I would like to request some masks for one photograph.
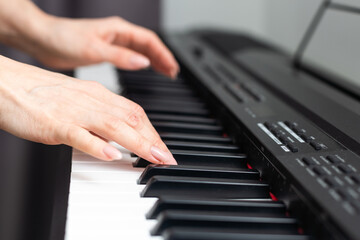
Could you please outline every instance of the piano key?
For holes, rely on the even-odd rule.
[[[103,171],[101,172],[108,171],[126,171],[129,173],[135,172],[139,174],[141,173],[141,169],[137,170],[131,167],[131,163],[127,162],[123,162],[117,161],[109,162],[99,161],[98,159],[98,162],[84,162],[86,163],[78,162],[74,162],[72,165],[72,172],[77,172],[81,171],[85,172],[94,171]]]
[[[160,235],[167,229],[174,227],[190,227],[196,229],[211,230],[222,229],[227,232],[250,233],[256,233],[260,232],[264,234],[266,233],[281,234],[297,234],[297,220],[293,218],[283,217],[253,217],[238,215],[240,216],[225,216],[214,213],[193,213],[189,211],[166,210],[159,215],[157,223],[150,233],[153,235]]]
[[[142,106],[156,105],[159,104],[165,104],[173,106],[186,107],[192,107],[205,108],[206,106],[204,103],[200,102],[199,102],[179,101],[170,99],[164,103],[164,101],[162,101],[155,99],[145,99],[147,100],[141,99],[131,99],[136,102]]]
[[[154,73],[148,74],[150,73],[141,73],[137,72],[129,73],[123,73],[122,71],[121,76],[121,81],[126,82],[133,82],[137,81],[142,83],[144,82],[159,83],[168,82],[176,84],[180,84],[185,82],[184,81],[183,79],[178,77],[175,81],[165,76]]]
[[[154,224],[149,222],[145,220],[137,219],[133,219],[129,218],[127,222],[125,217],[122,214],[116,217],[114,216],[109,216],[105,218],[96,218],[96,216],[90,217],[75,217],[67,218],[66,240],[77,240],[81,239],[92,240],[104,239],[109,240],[130,239],[153,240],[162,240],[162,237],[154,237],[150,235],[150,231]],[[141,226],[141,231],[136,227],[139,223]]]
[[[146,184],[151,177],[159,175],[166,176],[177,176],[198,177],[213,178],[236,179],[258,180],[260,177],[259,172],[255,170],[247,169],[222,168],[208,167],[201,167],[178,165],[156,165],[150,164],[152,165],[148,165],[141,175],[138,181],[139,184]]]
[[[246,155],[242,154],[212,152],[190,151],[182,150],[171,150],[172,153],[179,165],[198,166],[208,166],[221,167],[246,168],[247,164],[246,159]],[[133,164],[134,167],[145,167],[150,164],[146,159],[138,158]]]
[[[209,115],[209,111],[205,109],[197,108],[176,108],[169,106],[147,106],[149,107],[144,107],[145,112],[148,113],[167,114],[177,115],[192,116],[207,116]]]
[[[88,155],[74,152],[73,155],[73,173],[72,171],[69,199],[69,205],[67,217],[67,221],[66,240],[77,239],[123,239],[135,237],[137,239],[150,239],[149,232],[153,224],[146,221],[144,215],[153,205],[157,199],[153,198],[140,198],[139,193],[142,189],[138,186],[136,182],[142,171],[139,169],[132,168],[130,159],[125,160],[126,154],[123,160],[112,162],[105,162],[100,160],[89,162],[84,161],[83,157]],[[134,226],[140,223],[143,229],[142,233],[137,233]],[[127,226],[126,229],[119,228],[118,225]]]
[[[169,149],[178,150],[189,150],[200,151],[204,151],[213,152],[211,151],[218,152],[224,152],[235,153],[240,151],[240,149],[238,146],[230,144],[221,144],[203,143],[193,142],[173,141],[164,141],[165,145],[166,144]]]
[[[123,82],[124,83],[123,86],[126,87],[132,84],[135,85],[135,84],[140,85],[145,85],[152,84],[156,86],[188,86],[185,82],[180,80],[175,82],[171,80],[165,80],[154,78],[153,80],[149,81],[145,81],[141,79],[131,78],[133,79],[124,79]]]
[[[306,235],[302,235],[296,234],[297,235],[281,234],[274,234],[268,233],[264,234],[260,233],[245,233],[227,232],[227,229],[218,230],[208,229],[199,229],[179,227],[173,227],[164,231],[162,235],[164,240],[311,240],[310,236]]]
[[[167,122],[157,122],[153,121],[152,123],[156,130],[160,132],[184,133],[203,134],[208,134],[212,135],[221,134],[223,130],[221,126],[215,125],[209,125],[195,124],[187,123]]]
[[[177,122],[182,123],[180,122],[187,123],[199,124],[206,125],[214,125],[217,123],[215,119],[207,117],[195,116],[183,116],[179,115],[163,114],[150,113],[148,116],[151,121],[158,122]]]
[[[169,196],[173,197],[178,196],[178,197],[201,198],[223,198],[227,199],[266,198],[269,196],[269,188],[268,184],[259,181],[253,180],[222,179],[208,178],[183,177],[169,176],[153,176],[147,183],[141,194],[142,197],[158,197]]]
[[[130,99],[137,99],[141,101],[146,101],[150,99],[152,100],[163,101],[165,102],[169,100],[169,99],[175,101],[194,102],[202,102],[199,97],[193,96],[183,96],[175,95],[169,96],[157,95],[153,95],[134,93],[127,93],[127,97]]]
[[[198,97],[193,96],[189,97],[184,97],[174,96],[168,97],[170,96],[163,97],[165,96],[148,96],[140,94],[128,93],[128,97],[130,97],[133,101],[141,103],[148,103],[152,101],[155,102],[164,102],[177,103],[181,103],[190,105],[195,104],[200,104],[204,105],[204,102]]]
[[[199,111],[204,113],[208,112],[206,113],[210,114],[205,106],[195,105],[191,105],[184,103],[179,104],[177,103],[139,103],[139,105],[141,105],[146,112],[146,110],[151,111],[156,111],[154,110],[160,111],[160,110],[165,112],[166,110],[166,114],[175,115],[170,112],[174,110],[175,109],[181,109],[181,112],[187,112],[185,111],[192,112]]]
[[[219,143],[228,144],[232,143],[232,141],[229,137],[225,137],[213,135],[190,134],[174,133],[167,133],[163,132],[165,133],[159,133],[161,138],[165,141],[167,140],[171,141],[175,140],[184,141],[193,141],[207,143]]]
[[[154,205],[149,211],[146,215],[147,219],[156,219],[161,212],[165,210],[192,210],[196,211],[219,212],[223,212],[238,213],[238,212],[250,214],[253,216],[259,215],[264,216],[285,216],[285,205],[281,202],[265,202],[243,201],[225,200],[203,199],[186,199],[166,197],[161,197]]]
[[[186,89],[182,89],[170,88],[164,87],[150,88],[139,86],[131,89],[131,93],[134,94],[141,94],[146,96],[155,95],[168,96],[172,97],[175,96],[186,97],[191,96],[195,96],[195,94],[193,91]]]
[[[165,87],[176,88],[187,89],[191,89],[188,85],[184,84],[184,82],[163,81],[150,82],[146,82],[139,80],[135,80],[137,79],[131,81],[127,81],[125,86],[123,87],[130,89],[133,87],[136,87],[140,85],[144,87]]]
[[[165,90],[169,89],[171,91],[176,91],[176,90],[189,92],[193,92],[193,91],[189,86],[182,84],[175,84],[171,82],[154,83],[146,82],[138,83],[140,82],[133,81],[135,82],[130,82],[125,86],[128,91],[135,92],[140,89],[143,90],[156,90],[160,89],[161,90]]]

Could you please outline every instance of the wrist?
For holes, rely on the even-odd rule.
[[[0,41],[5,44],[11,46],[18,48],[27,52],[29,52],[34,45],[39,41],[41,37],[46,31],[47,25],[51,21],[53,17],[47,14],[37,7],[35,4],[28,0],[24,1],[6,1],[6,7],[2,5],[4,5],[4,1],[0,0],[0,22],[2,23],[0,26]],[[21,14],[18,13],[18,9],[23,9]]]

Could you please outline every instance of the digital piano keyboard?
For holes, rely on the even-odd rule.
[[[112,162],[101,162],[77,151],[73,151],[73,158],[66,231],[66,239],[153,239],[176,240],[261,240],[360,239],[360,128],[359,101],[301,69],[294,67],[289,56],[281,50],[248,36],[220,31],[195,31],[190,33],[164,35],[163,39],[174,53],[181,65],[181,72],[176,82],[149,70],[136,72],[118,71],[124,96],[140,104],[179,164],[175,166],[153,165],[129,153],[126,159]]]

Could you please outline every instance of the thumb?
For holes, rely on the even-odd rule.
[[[104,44],[103,51],[104,60],[110,62],[116,66],[116,67],[127,70],[137,70],[149,67],[150,65],[150,61],[148,58],[141,54],[127,48],[119,46],[117,46],[109,44]]]

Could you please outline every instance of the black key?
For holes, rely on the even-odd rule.
[[[168,210],[160,214],[157,223],[154,227],[151,232],[152,235],[160,235],[167,229],[174,227],[190,227],[196,229],[208,230],[225,229],[224,232],[253,233],[257,233],[290,234],[297,233],[297,219],[282,217],[284,218],[259,217],[237,216],[224,216],[211,213],[193,214],[190,212],[185,212]]]
[[[120,73],[121,79],[122,81],[127,82],[132,82],[136,81],[143,82],[149,82],[153,83],[162,82],[166,82],[183,83],[184,81],[183,79],[179,78],[177,78],[175,82],[169,78],[165,76],[155,73],[157,72],[149,71],[143,71],[129,72],[121,71]]]
[[[160,96],[146,97],[140,96],[142,97],[133,97],[132,100],[136,102],[141,104],[142,103],[148,104],[153,103],[162,103],[167,102],[165,103],[181,104],[179,103],[192,106],[195,105],[204,105],[204,103],[198,98],[193,98],[193,97],[189,99],[185,98],[179,98],[181,99],[173,98],[167,98],[166,100],[162,97]]]
[[[229,232],[228,229],[221,229],[217,228],[216,230],[212,229],[201,229],[189,227],[190,228],[178,227],[172,227],[165,230],[162,235],[165,240],[309,240],[313,239],[310,236],[297,234],[295,233],[290,235],[288,234],[282,234],[260,233],[262,232],[256,233],[243,233]]]
[[[312,147],[317,151],[322,149],[322,148],[320,144],[314,141],[311,141],[309,142]]]
[[[146,184],[149,179],[154,176],[160,175],[165,176],[177,176],[194,177],[213,178],[236,179],[258,180],[260,177],[258,171],[249,169],[241,169],[225,168],[205,167],[201,167],[178,165],[154,165],[152,164],[147,166],[138,180],[138,184]]]
[[[140,87],[153,88],[161,87],[166,88],[171,88],[184,89],[191,90],[191,88],[189,86],[182,83],[168,82],[162,82],[160,81],[155,83],[151,82],[138,81],[136,80],[134,81],[130,81],[126,82],[125,86],[123,86],[127,89],[131,89],[135,88],[135,89],[139,87],[140,84],[142,86]]]
[[[189,108],[176,108],[169,106],[149,106],[146,108],[144,108],[145,112],[148,113],[167,114],[175,115],[194,116],[207,116],[209,115],[209,111],[205,109]]]
[[[242,154],[219,153],[217,152],[202,152],[179,150],[171,150],[172,153],[179,165],[198,166],[204,166],[225,167],[246,168],[246,155]],[[141,158],[138,158],[133,164],[134,167],[145,167],[151,163]]]
[[[206,107],[205,106],[201,106],[191,105],[184,103],[175,103],[177,104],[170,102],[171,103],[165,102],[156,102],[152,101],[154,102],[147,102],[141,103],[141,105],[145,110],[148,109],[150,110],[154,108],[166,111],[169,111],[174,109],[180,109],[184,111],[186,110],[189,111],[202,111],[206,110]]]
[[[344,164],[339,164],[337,167],[340,171],[346,174],[348,173],[352,173],[353,171],[351,168]]]
[[[215,119],[207,117],[193,116],[185,116],[166,114],[151,114],[151,113],[147,115],[151,121],[158,122],[163,122],[161,121],[170,122],[180,122],[197,124],[208,125],[214,125],[217,123]]]
[[[165,210],[187,210],[212,212],[231,213],[238,214],[236,213],[241,213],[253,216],[285,216],[285,205],[280,202],[267,202],[245,201],[220,200],[208,199],[185,199],[171,198],[161,197],[155,204],[146,215],[147,219],[156,219],[161,212]]]
[[[168,96],[156,95],[158,96],[150,95],[135,93],[127,93],[126,96],[130,99],[139,99],[142,101],[152,100],[156,100],[165,102],[169,100],[180,101],[193,102],[197,102],[201,101],[200,98],[193,96],[177,96],[179,95]]]
[[[168,148],[172,150],[192,150],[197,151],[218,152],[224,152],[235,153],[239,152],[240,148],[235,145],[229,144],[223,144],[203,143],[193,142],[173,141],[164,141]]]
[[[148,107],[149,106],[158,106],[165,105],[178,108],[194,108],[203,109],[206,107],[204,103],[194,102],[190,102],[178,101],[174,100],[172,101],[170,100],[166,102],[156,100],[152,100],[148,99],[150,100],[136,102],[139,104],[144,108]]]
[[[153,95],[172,96],[190,96],[194,95],[194,92],[192,90],[188,89],[180,88],[166,87],[156,86],[158,87],[153,87],[138,85],[140,86],[135,87],[131,87],[131,88],[127,90],[132,93],[137,93],[147,95]]]
[[[175,197],[198,198],[209,198],[242,199],[265,198],[269,198],[269,188],[268,184],[259,181],[253,180],[220,179],[184,177],[168,176],[154,176],[149,181],[141,193],[141,197],[161,197],[166,196]]]
[[[187,123],[167,122],[151,122],[157,131],[162,132],[183,133],[204,134],[206,134],[221,135],[223,131],[222,127],[217,125],[209,125],[195,124]]]
[[[207,143],[213,143],[228,144],[232,143],[232,142],[231,138],[212,135],[191,134],[173,133],[159,133],[162,140],[166,141],[167,140],[171,141],[175,140],[184,141],[194,142],[192,141]]]
[[[336,156],[330,155],[326,157],[331,163],[335,164],[342,163],[342,161],[338,158]]]

